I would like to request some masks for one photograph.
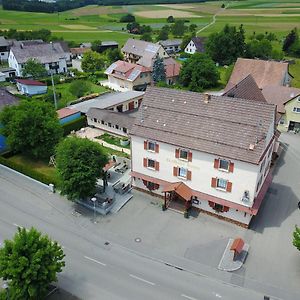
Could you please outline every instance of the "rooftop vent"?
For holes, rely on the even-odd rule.
[[[255,146],[255,144],[250,144],[249,146],[249,150],[254,150]]]
[[[204,95],[204,103],[208,104],[211,99],[211,95],[206,93]]]

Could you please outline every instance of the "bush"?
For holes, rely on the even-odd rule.
[[[72,82],[69,88],[69,92],[70,91],[72,95],[76,96],[77,98],[81,97],[87,93],[90,89],[91,85],[90,86],[90,82],[82,80],[77,80]]]
[[[69,122],[62,125],[63,129],[64,135],[65,136],[69,134],[73,131],[76,131],[84,127],[86,127],[87,123],[86,122],[86,118],[85,116],[81,116],[81,117],[75,120]]]
[[[121,17],[120,20],[121,23],[126,23],[135,22],[135,16],[131,14],[127,14],[127,15]]]
[[[57,186],[58,186],[59,183],[58,180],[52,177],[38,172],[28,166],[16,163],[16,162],[9,160],[1,156],[0,157],[0,164],[1,164],[17,171],[34,179],[43,183],[47,184],[47,185],[51,183]]]

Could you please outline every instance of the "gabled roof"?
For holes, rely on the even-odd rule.
[[[57,112],[59,119],[63,119],[64,118],[78,113],[79,111],[74,109],[68,108],[64,108],[57,110]]]
[[[18,98],[7,91],[5,88],[1,87],[0,88],[0,112],[5,106],[18,104],[19,100],[19,98]]]
[[[260,89],[261,89],[269,85],[283,85],[284,79],[288,71],[288,63],[284,62],[268,61],[256,59],[252,59],[238,58],[235,64],[233,71],[226,87],[224,91],[227,91],[237,84],[240,80],[251,74]]]
[[[25,63],[29,59],[33,58],[38,60],[42,64],[46,63],[57,62],[61,59],[67,58],[65,52],[59,43],[55,42],[51,43],[47,43],[40,41],[20,41],[18,42],[14,42],[13,46],[11,47],[11,51],[14,55],[18,63]]]
[[[206,39],[203,37],[194,37],[190,40],[193,41],[194,44],[196,48],[197,52],[204,52],[205,50],[204,43]]]
[[[167,39],[169,40],[163,40],[159,41],[159,44],[163,46],[164,47],[176,46],[180,46],[182,42],[182,39],[171,39],[173,40]]]
[[[266,86],[262,91],[263,94],[268,103],[271,103],[277,106],[277,111],[280,113],[285,113],[285,109],[284,107],[285,103],[295,98],[300,95],[300,89],[298,88],[279,86]]]
[[[181,67],[181,63],[180,65],[177,61],[170,57],[171,58],[166,58],[163,60],[165,68],[166,76],[166,78],[170,78],[179,76],[180,71]]]
[[[115,77],[125,80],[131,81],[135,81],[141,73],[150,72],[151,72],[151,69],[143,66],[119,60],[111,65],[105,72],[105,74],[114,76]]]
[[[150,139],[185,148],[199,151],[222,157],[258,164],[267,146],[266,136],[268,136],[269,129],[275,127],[275,116],[276,106],[262,102],[221,96],[211,96],[198,93],[172,89],[152,87],[148,87],[144,96],[142,105],[140,109],[134,125],[130,133],[143,138]]]
[[[191,201],[191,199],[193,195],[193,190],[184,183],[182,182],[177,182],[175,183],[170,183],[169,185],[165,186],[162,192],[168,192],[175,191],[177,195],[178,195],[182,198],[187,201]]]
[[[0,47],[8,47],[9,45],[8,41],[6,40],[4,36],[0,36]]]
[[[47,86],[47,84],[45,83],[34,80],[28,79],[16,79],[16,83],[17,82],[24,85],[37,86]]]
[[[243,79],[226,92],[222,95],[234,98],[239,98],[257,101],[261,101],[266,102],[266,100],[261,90],[260,90],[251,74],[248,75],[248,76]]]

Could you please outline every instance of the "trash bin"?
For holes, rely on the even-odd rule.
[[[49,187],[50,191],[53,193],[55,193],[55,189],[54,184],[51,184],[50,182]]]

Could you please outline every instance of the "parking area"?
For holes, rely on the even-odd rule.
[[[252,223],[251,228],[247,230],[232,224],[201,213],[195,218],[184,219],[182,214],[167,210],[163,212],[161,208],[161,199],[136,191],[133,192],[133,198],[116,214],[107,216],[100,222],[101,230],[109,231],[133,243],[138,236],[144,244],[154,249],[158,249],[172,255],[186,258],[216,269],[229,238],[242,237],[250,246],[249,255],[244,266],[236,273],[242,282],[245,278],[267,286],[292,291],[300,294],[299,284],[300,280],[300,253],[292,244],[292,233],[296,224],[300,224],[300,212],[297,207],[300,193],[300,180],[299,176],[300,162],[300,135],[285,133],[280,137],[283,147],[282,153],[274,170],[274,179],[259,213]]]

